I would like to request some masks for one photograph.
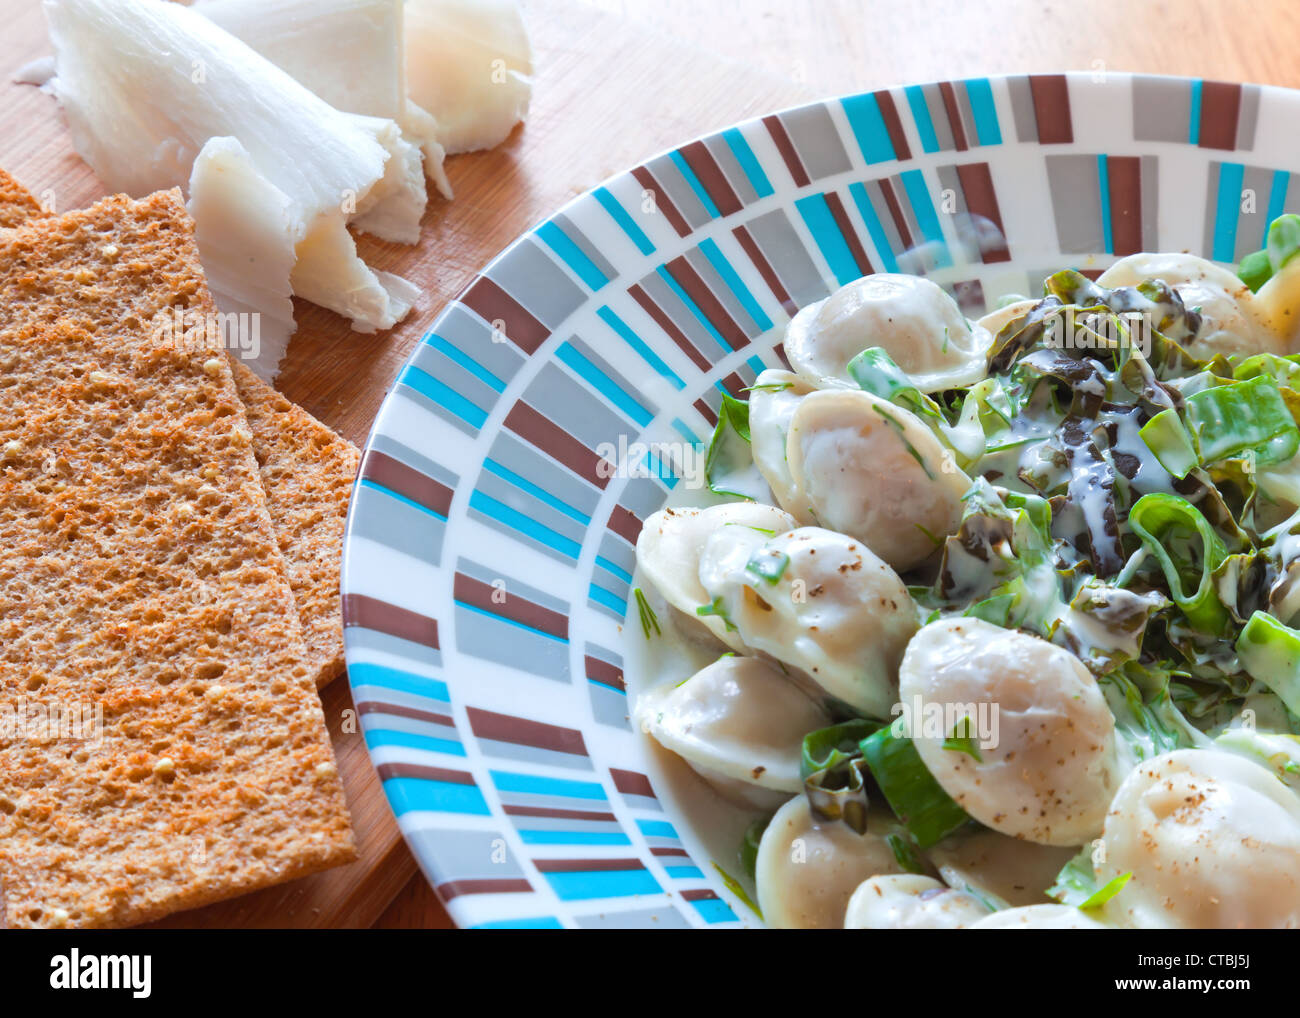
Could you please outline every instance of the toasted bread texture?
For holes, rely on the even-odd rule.
[[[33,195],[0,167],[0,229],[13,227],[32,219],[44,216],[43,210]]]
[[[348,504],[361,457],[357,447],[279,393],[233,357],[232,366],[237,389],[246,411],[271,516],[290,579],[316,684],[321,687],[344,671],[340,584],[342,544]]]
[[[0,706],[11,722],[0,726],[0,879],[7,925],[96,927],[134,924],[314,872],[355,857],[349,819],[296,609],[229,360],[164,327],[170,314],[202,317],[215,311],[199,266],[190,220],[176,190],[133,201],[122,196],[0,233],[0,538],[8,551],[0,560]],[[55,710],[84,719],[55,733],[38,722]]]

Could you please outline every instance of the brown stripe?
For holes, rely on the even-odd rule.
[[[650,847],[651,855],[658,857],[670,857],[675,858],[680,857],[689,858],[689,854],[685,849],[676,847]]]
[[[832,192],[827,192],[824,197],[829,210],[849,249],[861,274],[869,275],[874,272],[866,252],[851,223],[840,196]]]
[[[748,384],[738,373],[733,372],[719,381],[735,399],[745,400],[747,397],[744,391]]]
[[[965,202],[966,209],[971,215],[982,217],[995,225],[1002,240],[999,246],[981,249],[981,260],[985,263],[1010,261],[1010,254],[1006,244],[1004,228],[995,191],[993,187],[989,165],[985,163],[958,165],[956,169]]]
[[[526,817],[564,819],[597,822],[617,822],[616,816],[608,812],[594,812],[546,807],[515,805],[503,805],[504,812],[508,815]]]
[[[565,640],[568,636],[567,618],[563,615],[507,590],[458,572],[454,577],[453,593],[456,600],[494,615],[504,617]]]
[[[635,545],[640,534],[643,524],[641,520],[629,510],[617,504],[611,512],[607,525],[608,529],[612,530],[631,544]]]
[[[737,227],[732,231],[769,289],[787,312],[792,315],[799,309],[781,282],[775,271],[761,251],[746,227],[742,225]]]
[[[1082,275],[1095,282],[1105,270],[1093,268],[1094,269],[1085,268],[1076,270]]]
[[[707,372],[713,366],[707,357],[697,349],[666,313],[658,307],[640,285],[636,284],[629,288],[628,292],[633,298],[701,371]]]
[[[721,215],[726,216],[741,210],[743,206],[728,182],[723,172],[703,142],[695,141],[678,150],[707,192]]]
[[[908,160],[912,157],[900,116],[891,93],[885,89],[874,94],[887,132],[897,160],[902,161]]]
[[[343,626],[348,627],[354,626],[372,629],[402,639],[436,649],[440,649],[437,620],[365,595],[347,594],[342,597]]]
[[[969,147],[966,138],[960,110],[952,83],[945,81],[939,83],[939,89],[953,136],[955,146],[958,151],[964,151]]]
[[[574,755],[587,756],[587,752],[581,732],[575,730],[470,707],[466,710],[473,732],[480,738],[529,746],[540,749]]]
[[[540,872],[546,873],[553,872],[589,872],[632,871],[645,869],[643,863],[638,859],[533,859],[534,864]]]
[[[694,901],[713,900],[718,898],[718,895],[713,891],[709,889],[694,889],[681,892],[683,898],[688,901]]]
[[[772,138],[787,167],[796,186],[800,187],[807,186],[810,182],[810,178],[799,157],[783,125],[778,117],[773,115],[764,118],[763,122]]]
[[[1031,75],[1028,79],[1034,106],[1039,142],[1045,144],[1072,143],[1073,139],[1072,122],[1067,81],[1065,75]]]
[[[611,687],[625,691],[625,684],[621,668],[590,655],[586,655],[584,661],[587,676]]]
[[[741,348],[749,343],[749,338],[734,320],[683,255],[672,260],[665,267],[700,310],[733,350]]]
[[[1118,157],[1112,156],[1107,158],[1107,172],[1110,200],[1111,232],[1113,253],[1117,255],[1133,254],[1142,250],[1142,231],[1140,157]]]
[[[779,343],[774,346],[773,351],[784,366],[786,370],[793,370],[791,364],[785,351],[783,343]]]
[[[1232,83],[1204,81],[1201,86],[1201,99],[1198,147],[1229,150],[1235,149],[1241,98],[1241,85]]]
[[[383,763],[376,766],[377,774],[382,782],[395,778],[411,778],[463,785],[474,787],[476,783],[472,775],[466,772],[458,771],[435,767],[403,763]]]
[[[462,895],[497,893],[530,893],[533,889],[528,880],[521,878],[483,878],[454,880],[437,885],[436,891],[445,902]]]
[[[650,171],[646,167],[642,166],[631,171],[634,177],[648,191],[654,196],[655,208],[663,213],[680,237],[686,236],[692,231],[681,214],[675,207],[667,194],[659,184]]]
[[[635,795],[652,798],[657,798],[647,776],[638,772],[612,768],[609,772],[617,790],[624,795]]]
[[[422,710],[403,705],[372,701],[360,701],[354,705],[359,716],[378,713],[402,717],[450,727],[454,727],[454,720],[448,715]]]
[[[361,467],[361,477],[383,486],[445,517],[449,515],[452,489],[389,455],[372,448],[366,454]]]
[[[877,182],[891,217],[900,236],[901,247],[905,250],[911,247],[913,243],[907,222],[896,196],[890,179],[883,179]]]
[[[711,425],[716,426],[718,419],[717,415],[713,410],[703,399],[698,399],[693,405]]]
[[[549,336],[550,331],[490,278],[483,276],[472,282],[458,299],[496,329],[496,322],[502,323],[503,334],[511,342],[529,354],[534,353]]]
[[[504,423],[508,428],[545,453],[594,485],[603,489],[608,483],[607,471],[601,469],[602,459],[571,435],[528,404],[521,400],[516,402],[507,415]]]

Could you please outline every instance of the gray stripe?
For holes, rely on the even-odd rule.
[[[583,524],[560,512],[502,478],[484,471],[480,476],[476,485],[476,490],[506,505],[537,523],[581,545],[587,529]]]
[[[893,216],[885,200],[881,181],[872,181],[866,183],[864,188],[867,194],[870,205],[886,237],[891,252],[896,258],[903,253],[906,246],[903,242],[902,236],[897,227]]]
[[[602,602],[597,600],[593,597],[589,597],[587,602],[588,606],[613,620],[618,623],[624,622],[626,618],[626,614],[619,611]]]
[[[894,195],[903,215],[913,242],[913,247],[919,247],[927,242],[923,234],[916,213],[912,206],[909,194],[899,174],[889,178]]]
[[[449,712],[451,708],[449,703],[428,697],[421,696],[404,691],[382,686],[363,683],[354,687],[353,692],[354,702],[369,702],[399,706],[434,712]]]
[[[593,811],[607,810],[609,805],[607,799],[593,799],[537,793],[498,790],[503,805],[564,809],[583,809]]]
[[[599,270],[610,280],[616,279],[619,274],[613,265],[606,259],[602,253],[572,221],[565,215],[561,213],[552,217],[552,221],[564,231],[574,243]]]
[[[692,228],[698,228],[709,222],[711,218],[703,203],[669,155],[662,155],[645,164],[654,177],[667,192],[669,199]]]
[[[514,541],[530,547],[570,568],[576,567],[575,559],[556,548],[516,529],[505,523],[475,508],[469,508],[466,513],[467,518],[482,524]]]
[[[672,906],[666,904],[659,908],[631,912],[605,913],[575,917],[576,924],[582,929],[689,929],[692,925]]]
[[[418,859],[426,862],[432,860],[436,861],[435,882],[470,879],[515,878],[523,876],[523,869],[510,853],[506,839],[497,831],[475,831],[453,828],[425,828],[405,832]]]
[[[489,458],[589,517],[594,512],[599,500],[599,493],[548,457],[508,431],[499,432],[490,449]]]
[[[1256,132],[1260,99],[1260,90],[1258,85],[1242,85],[1237,132],[1234,146],[1239,150],[1253,150]]]
[[[521,628],[505,620],[487,616],[457,604],[454,614],[456,647],[463,653],[485,660],[497,662],[530,674],[565,683],[570,681],[568,662],[567,644]]]
[[[433,478],[454,490],[461,480],[458,475],[386,434],[376,433],[371,436],[370,444],[375,450],[389,455],[410,467]]]
[[[459,430],[472,437],[478,435],[478,429],[471,424],[406,384],[398,382],[394,387],[393,392],[398,395],[407,399],[421,408],[445,420]]]
[[[1188,139],[1191,107],[1191,91],[1188,81],[1180,79],[1139,76],[1132,81],[1132,101],[1135,140],[1177,142],[1186,143]]]
[[[757,323],[745,308],[708,259],[697,247],[686,254],[687,261],[702,279],[708,288],[722,304],[732,318],[737,322],[748,337],[753,338],[762,331]]]
[[[491,387],[431,346],[423,343],[416,347],[410,362],[414,366],[442,383],[486,412],[491,412],[499,397],[498,391]]]
[[[829,292],[826,284],[790,222],[784,210],[776,209],[750,221],[746,225],[757,245],[773,268],[796,305],[801,306],[826,298]]]
[[[1142,218],[1142,243],[1144,251],[1156,251],[1159,246],[1159,227],[1158,158],[1154,156],[1142,156],[1140,163]]]
[[[819,103],[781,114],[780,119],[811,179],[817,180],[830,175],[850,171],[852,164],[839,136],[832,118],[825,105]]]
[[[508,341],[499,336],[499,341],[493,342],[494,329],[462,305],[453,303],[448,306],[444,314],[437,323],[437,335],[461,350],[503,381],[511,380],[527,358]]]
[[[440,650],[374,630],[354,626],[345,628],[345,641],[349,651],[364,656],[367,651],[385,654],[408,659],[414,664],[442,668],[443,660]]]
[[[589,345],[578,336],[572,335],[568,342],[612,381],[622,389],[653,416],[658,414],[658,408],[654,402],[647,398],[639,388],[618,371]]]
[[[1100,252],[1104,247],[1097,161],[1093,155],[1048,155],[1045,159],[1060,250],[1067,254]]]
[[[360,484],[355,489],[350,536],[369,539],[405,555],[436,566],[440,565],[446,526],[444,522],[431,515],[395,498]]]
[[[597,682],[589,681],[588,686],[593,717],[598,723],[611,727],[631,730],[631,723],[629,717],[630,708],[627,696]]]
[[[592,450],[605,441],[616,441],[618,435],[628,432],[628,423],[602,400],[564,371],[553,361],[547,361],[523,394],[526,402],[547,417],[555,424]]]
[[[952,215],[953,224],[965,261],[975,263],[980,262],[980,253],[977,234],[966,206],[964,194],[955,166],[938,166],[937,171],[941,189],[945,191],[951,191],[956,197],[956,210]],[[943,215],[942,202],[938,203],[939,214]]]
[[[663,812],[662,806],[656,798],[635,794],[623,794],[622,797],[629,807],[648,811]]]
[[[1036,117],[1028,76],[1017,76],[1006,79],[1010,97],[1017,138],[1021,143],[1038,141]]]
[[[513,578],[505,575],[500,571],[461,556],[456,563],[456,570],[468,576],[489,584],[499,579],[504,581],[507,596],[517,596],[561,614],[568,615],[570,607],[568,602]]]
[[[635,553],[622,540],[606,531],[599,544],[599,554],[604,558],[623,568],[627,573],[632,574],[635,568]],[[611,663],[621,663],[620,659],[614,658]]]
[[[621,669],[624,663],[621,654],[594,643],[588,642],[584,648],[584,654],[598,659]]]
[[[936,82],[923,86],[922,91],[923,96],[940,150],[946,151],[955,149],[955,138],[948,117],[946,108],[943,102],[942,95]]]
[[[968,146],[973,148],[981,145],[967,83],[953,83],[953,88],[956,98],[957,104]]]
[[[731,352],[721,345],[659,275],[653,272],[638,281],[652,301],[660,307],[711,363],[715,363],[722,355]]]
[[[588,820],[568,818],[521,816],[512,816],[511,819],[519,831],[548,831],[622,834],[624,830],[617,820],[611,821]]]
[[[1296,174],[1288,174],[1288,178],[1286,192],[1284,196],[1283,207],[1283,212],[1300,212],[1300,187],[1297,187],[1297,179]]]
[[[585,302],[586,294],[532,237],[527,237],[505,253],[500,260],[489,268],[487,275],[546,326],[554,330],[575,310]]]
[[[459,735],[454,724],[445,725],[391,714],[371,713],[361,716],[362,724],[367,731],[381,729],[425,736],[432,738],[460,742]]]
[[[713,156],[742,203],[747,205],[757,200],[758,196],[726,140],[720,135],[714,135],[705,140],[705,146]]]
[[[593,770],[593,765],[588,757],[554,751],[531,746],[495,740],[478,738],[477,743],[483,753],[489,756],[534,764],[581,770]]]
[[[648,846],[653,847],[666,847],[673,848],[682,847],[680,840],[674,837],[654,836],[646,835],[645,840]],[[683,859],[683,864],[687,861]]]
[[[621,504],[643,520],[661,507],[665,499],[665,489],[655,480],[648,478],[636,478],[627,484],[619,500]]]
[[[1206,205],[1204,215],[1203,256],[1212,260],[1214,247],[1213,242],[1217,203],[1217,196],[1221,163],[1217,161],[1210,161],[1207,177],[1207,184]]]
[[[1247,254],[1263,246],[1263,237],[1265,229],[1273,171],[1256,167],[1246,167],[1243,176],[1243,189],[1253,189],[1255,210],[1252,214],[1240,210],[1242,198],[1238,200],[1238,218],[1235,242],[1234,258],[1238,261]]]

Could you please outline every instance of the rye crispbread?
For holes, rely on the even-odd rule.
[[[7,172],[0,168],[0,228],[9,228],[45,214],[36,198]]]
[[[227,358],[158,341],[149,328],[157,312],[177,307],[213,312],[179,193],[172,190],[134,202],[118,195],[89,208],[0,233],[0,542],[0,704],[89,705],[104,710],[99,739],[39,742],[33,730],[0,738],[0,880],[8,925],[114,926],[138,923],[317,871],[355,857],[348,813],[241,403]]]
[[[343,535],[350,496],[361,456],[357,447],[272,388],[243,364],[231,358],[235,382],[247,416],[271,516],[288,571],[316,684],[322,687],[345,669],[341,614],[340,571]]]

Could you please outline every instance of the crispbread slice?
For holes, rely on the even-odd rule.
[[[317,686],[323,686],[344,670],[340,583],[342,543],[349,499],[361,456],[357,447],[276,391],[243,364],[231,358],[235,382],[246,412],[271,516],[285,560]]]
[[[0,167],[0,228],[8,228],[16,226],[28,220],[45,215],[40,205],[32,194]]]
[[[178,191],[133,201],[120,196],[0,234],[0,542],[0,707],[22,703],[103,709],[98,737],[41,742],[39,726],[0,736],[0,874],[8,925],[126,926],[287,880],[354,858],[355,850],[343,794],[245,419],[227,359],[152,334],[156,314],[178,307],[202,314],[214,313]]]

